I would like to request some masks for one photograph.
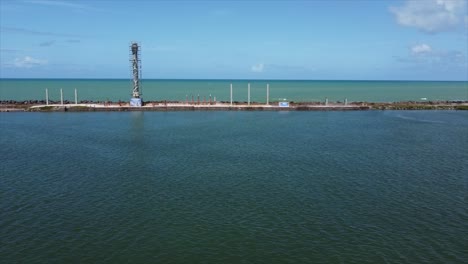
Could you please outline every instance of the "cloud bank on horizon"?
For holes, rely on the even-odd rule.
[[[388,0],[368,2],[316,1],[234,2],[229,1],[211,2],[202,1],[184,2],[140,2],[120,1],[110,5],[107,1],[19,0],[0,2],[0,78],[130,78],[128,67],[128,43],[135,38],[141,42],[144,75],[148,78],[171,78],[280,79],[375,79],[398,80],[468,80],[467,52],[468,48],[468,5],[466,0],[410,0],[394,1]],[[133,18],[127,19],[129,14],[136,14]]]

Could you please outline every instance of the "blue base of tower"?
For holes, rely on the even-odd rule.
[[[133,107],[141,107],[143,104],[142,98],[131,98],[130,101],[130,106]]]

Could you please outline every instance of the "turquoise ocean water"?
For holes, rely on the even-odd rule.
[[[143,99],[149,101],[171,100],[184,101],[194,95],[194,101],[200,94],[200,100],[209,99],[210,94],[219,101],[229,101],[229,85],[233,84],[233,96],[235,101],[247,101],[247,85],[251,82],[251,101],[266,102],[266,84],[270,83],[270,101],[279,101],[285,99],[289,101],[323,101],[327,97],[332,101],[342,101],[346,98],[351,101],[387,102],[402,101],[418,101],[422,98],[429,100],[468,100],[468,82],[398,81],[280,81],[238,80],[234,81],[228,80],[142,80]],[[74,101],[74,89],[77,89],[79,100],[107,101],[128,101],[131,96],[131,81],[122,79],[4,79],[0,79],[0,100],[45,100],[45,89],[49,89],[49,98],[56,101],[60,101],[60,89],[63,89],[65,100]]]
[[[125,112],[73,113],[0,113],[0,262],[5,263],[468,263],[467,246],[468,215],[466,204],[466,176],[468,172],[468,111],[357,111],[353,112]]]

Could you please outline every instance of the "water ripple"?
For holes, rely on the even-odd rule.
[[[0,194],[0,255],[5,263],[82,262],[245,263],[464,263],[467,259],[465,251],[466,239],[463,235],[467,229],[464,180],[467,172],[467,126],[449,119],[450,115],[434,113],[434,120],[445,118],[450,127],[424,122],[409,122],[378,112],[334,113],[211,113],[101,113],[33,115],[2,116]]]

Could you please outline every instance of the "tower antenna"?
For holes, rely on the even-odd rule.
[[[143,103],[141,96],[140,87],[141,66],[140,53],[140,47],[137,42],[132,42],[130,46],[131,58],[130,57],[131,68],[132,66],[133,84],[132,97],[130,100],[130,106],[142,107]]]

